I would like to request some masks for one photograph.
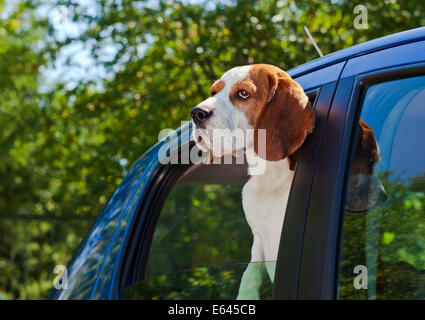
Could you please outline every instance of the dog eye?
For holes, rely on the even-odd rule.
[[[241,91],[238,91],[238,97],[244,100],[248,99],[250,96],[250,95],[247,91],[243,90],[239,90]]]

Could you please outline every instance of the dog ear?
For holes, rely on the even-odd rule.
[[[269,161],[278,161],[292,154],[300,148],[309,133],[313,132],[315,121],[314,114],[308,99],[301,87],[285,73],[280,76],[270,72],[268,76],[269,88],[269,95],[267,101],[259,111],[255,120],[254,127],[254,151],[261,157]],[[265,145],[265,155],[259,152],[259,135],[259,129],[265,129],[266,144]]]
[[[214,157],[212,152],[211,150],[207,151],[209,152],[208,156],[208,160],[206,160],[205,164],[212,164],[213,162]]]

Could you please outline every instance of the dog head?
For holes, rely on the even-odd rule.
[[[210,90],[211,96],[196,106],[191,113],[194,125],[193,135],[198,147],[205,151],[210,150],[214,156],[223,156],[229,154],[237,154],[251,147],[257,155],[266,160],[273,161],[280,160],[294,153],[303,143],[307,135],[313,131],[315,120],[308,98],[298,83],[291,79],[289,75],[277,67],[264,64],[256,64],[232,68],[211,86]],[[252,133],[252,138],[244,139],[235,139],[235,132],[247,131],[250,128]],[[265,134],[265,152],[259,152],[261,141],[258,137],[261,128]],[[216,131],[221,133],[216,135]]]
[[[374,169],[375,165],[380,161],[378,145],[372,129],[362,120],[360,120],[357,134],[355,154],[350,176],[348,192],[348,198],[346,204],[346,210],[350,213],[359,213],[364,212],[373,208],[385,201],[387,196],[381,182],[375,174]]]

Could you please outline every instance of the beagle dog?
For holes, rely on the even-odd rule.
[[[297,151],[314,128],[315,117],[308,98],[299,84],[286,73],[276,66],[264,64],[256,64],[232,68],[210,87],[211,96],[197,105],[191,112],[193,123],[193,137],[199,148],[217,157],[245,153],[250,177],[244,186],[242,192],[242,203],[246,219],[252,231],[253,241],[251,252],[251,262],[243,274],[239,289],[238,299],[258,299],[264,267],[266,269],[272,282],[274,278],[274,264],[269,262],[276,261],[287,201],[294,173]],[[223,138],[235,143],[230,143],[231,147],[223,147],[215,139],[214,131],[227,131]],[[236,130],[251,131],[241,142],[235,142],[231,133]],[[260,162],[264,168],[260,174],[251,174],[257,170]]]

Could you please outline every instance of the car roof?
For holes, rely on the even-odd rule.
[[[289,70],[288,73],[294,78],[298,77],[304,74],[329,66],[346,60],[358,56],[373,52],[407,43],[423,40],[425,39],[425,27],[421,27],[393,34],[369,41],[344,49],[335,52],[311,61]]]

